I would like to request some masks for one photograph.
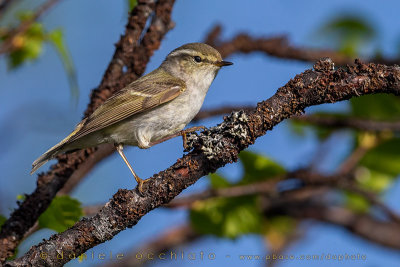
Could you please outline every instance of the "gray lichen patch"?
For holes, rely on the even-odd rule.
[[[246,124],[248,120],[246,113],[243,110],[235,112],[232,112],[229,116],[225,117],[224,122],[212,128],[204,130],[199,136],[197,133],[192,133],[187,136],[187,146],[191,149],[195,148],[200,150],[208,159],[212,159],[219,154],[223,153],[227,146],[231,142],[226,142],[226,138],[229,137],[229,139],[234,139],[242,145],[246,143],[246,139],[248,135],[248,132]]]
[[[234,138],[240,141],[244,140],[247,138],[248,134],[247,126],[248,118],[246,114],[243,110],[239,110],[241,111],[231,113],[231,114],[225,121],[229,123],[230,127],[227,128],[226,131],[228,133]]]

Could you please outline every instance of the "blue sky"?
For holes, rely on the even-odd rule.
[[[17,194],[30,193],[35,188],[36,176],[29,176],[30,165],[34,159],[69,133],[80,120],[88,102],[90,91],[98,85],[114,50],[114,45],[124,30],[127,11],[124,0],[107,1],[103,0],[64,0],[42,19],[48,29],[62,28],[77,70],[80,90],[80,97],[77,107],[71,105],[68,83],[61,62],[52,47],[46,46],[43,54],[37,62],[27,64],[15,71],[8,71],[4,59],[0,59],[0,143],[3,152],[0,156],[0,168],[3,174],[0,180],[0,214],[8,215],[14,207]],[[308,0],[304,1],[287,0],[253,1],[177,0],[173,14],[176,27],[168,34],[148,65],[146,73],[156,68],[171,50],[185,43],[202,41],[209,30],[218,22],[224,26],[223,38],[228,38],[242,31],[257,36],[269,36],[287,34],[292,43],[301,46],[321,46],[313,34],[326,20],[344,12],[351,12],[364,15],[376,26],[379,36],[379,47],[389,56],[396,53],[400,39],[400,26],[398,22],[399,1],[385,1],[378,5],[377,1],[367,0],[347,1],[343,0],[331,1]],[[236,64],[220,71],[207,96],[203,108],[210,108],[228,104],[233,105],[253,104],[270,96],[296,74],[310,67],[310,64],[272,58],[260,53],[247,55],[236,55],[228,59]],[[392,266],[400,260],[398,252],[371,244],[338,228],[318,223],[311,223],[304,226],[305,238],[292,246],[286,254],[300,255],[328,253],[358,253],[367,255],[367,261],[340,262],[342,266]],[[104,203],[120,188],[131,188],[135,186],[134,180],[122,160],[115,154],[98,165],[73,192],[72,196],[77,198],[85,205]],[[312,135],[301,138],[291,133],[289,125],[283,122],[258,140],[250,149],[265,154],[288,168],[294,168],[306,165],[312,157],[317,145]],[[126,252],[161,233],[166,229],[186,221],[187,213],[182,210],[157,209],[144,217],[136,226],[121,233],[112,240],[93,249],[97,254],[103,251]],[[181,249],[187,253],[204,251],[217,254],[216,261],[191,261],[191,266],[229,264],[234,267],[245,264],[234,256],[242,254],[267,254],[264,242],[259,236],[248,235],[236,240],[227,240],[210,237]],[[125,152],[140,177],[147,177],[168,167],[182,156],[181,140],[177,138],[147,150],[128,148]],[[341,134],[336,137],[337,144],[328,159],[326,170],[334,169],[349,149],[349,140],[347,134]],[[395,184],[385,197],[387,203],[398,210],[400,184]],[[41,230],[21,245],[20,254],[42,238],[46,238],[53,232]],[[238,177],[241,172],[240,164],[226,166],[221,172],[230,177]],[[331,110],[346,109],[346,103],[340,103],[305,110],[309,112],[318,109]],[[167,261],[156,263],[156,266],[186,266],[190,261]],[[207,188],[207,180],[203,178],[183,194]],[[211,127],[221,121],[220,116],[200,123]],[[298,261],[284,261],[276,266],[298,266]],[[246,261],[245,266],[262,266],[265,262],[255,261]],[[320,266],[320,262],[307,261],[307,266]],[[336,266],[337,262],[323,261],[325,266]],[[79,266],[94,266],[97,262],[86,262]],[[226,254],[234,255],[229,260],[225,259]],[[76,266],[78,262],[71,262],[67,266]],[[30,7],[33,1],[24,1]],[[49,165],[40,170],[45,171]]]

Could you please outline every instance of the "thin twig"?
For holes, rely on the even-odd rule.
[[[354,117],[335,117],[331,116],[309,115],[305,115],[303,116],[296,116],[292,118],[293,120],[317,125],[337,129],[344,128],[360,130],[361,131],[377,132],[388,131],[393,131],[400,132],[400,121],[379,121],[367,119],[363,119]]]
[[[360,161],[369,150],[369,148],[364,146],[358,146],[344,161],[339,167],[337,172],[340,174],[348,174],[353,172],[357,166]]]
[[[297,60],[311,63],[326,57],[330,58],[338,65],[343,66],[349,64],[353,64],[354,58],[346,56],[339,52],[325,49],[320,49],[303,47],[299,47],[289,44],[287,36],[267,37],[255,38],[245,33],[238,34],[229,40],[221,41],[220,38],[222,31],[222,26],[216,25],[207,36],[205,42],[218,49],[223,57],[226,57],[234,53],[245,53],[262,52],[270,56],[286,59]],[[399,64],[400,60],[396,59],[372,58],[374,59],[364,59],[365,61],[379,63],[389,65]]]
[[[386,205],[377,197],[375,193],[366,190],[361,188],[353,182],[346,181],[342,181],[337,184],[338,188],[344,189],[357,194],[361,196],[367,200],[370,203],[381,209],[391,220],[399,224],[400,224],[400,216],[397,214]]]
[[[396,222],[389,222],[377,219],[368,214],[360,214],[345,208],[336,206],[331,206],[321,203],[321,201],[311,201],[306,199],[302,201],[287,201],[265,210],[266,215],[274,215],[281,214],[302,219],[312,219],[332,224],[335,226],[340,226],[359,236],[378,244],[380,244],[391,248],[400,249],[400,239],[398,237],[400,230],[400,225]]]

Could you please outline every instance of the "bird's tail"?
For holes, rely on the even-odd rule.
[[[43,165],[56,156],[61,153],[65,152],[63,148],[65,144],[64,139],[63,141],[59,143],[51,148],[38,158],[32,163],[32,169],[30,173],[31,175],[38,169]]]
[[[86,118],[80,122],[76,127],[75,130],[60,142],[51,148],[41,156],[35,160],[32,164],[32,169],[30,173],[31,175],[38,169],[43,165],[56,156],[64,152],[70,152],[75,151],[70,145],[72,141],[71,142],[71,137],[72,137],[78,132],[79,132],[84,125],[86,121]]]

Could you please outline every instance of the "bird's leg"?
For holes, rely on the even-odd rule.
[[[127,159],[123,152],[123,145],[119,144],[116,144],[115,147],[118,152],[130,170],[134,177],[138,185],[138,189],[140,193],[143,193],[143,189],[142,188],[144,183],[150,179],[148,179],[144,180],[140,178],[139,177],[135,172]]]
[[[203,129],[203,130],[207,128],[204,126],[195,126],[197,127],[193,127],[186,129],[165,137],[159,140],[152,142],[149,143],[149,147],[153,146],[168,140],[178,136],[182,136],[183,140],[183,145],[184,149],[187,149],[187,144],[186,135],[189,133],[197,131]]]

